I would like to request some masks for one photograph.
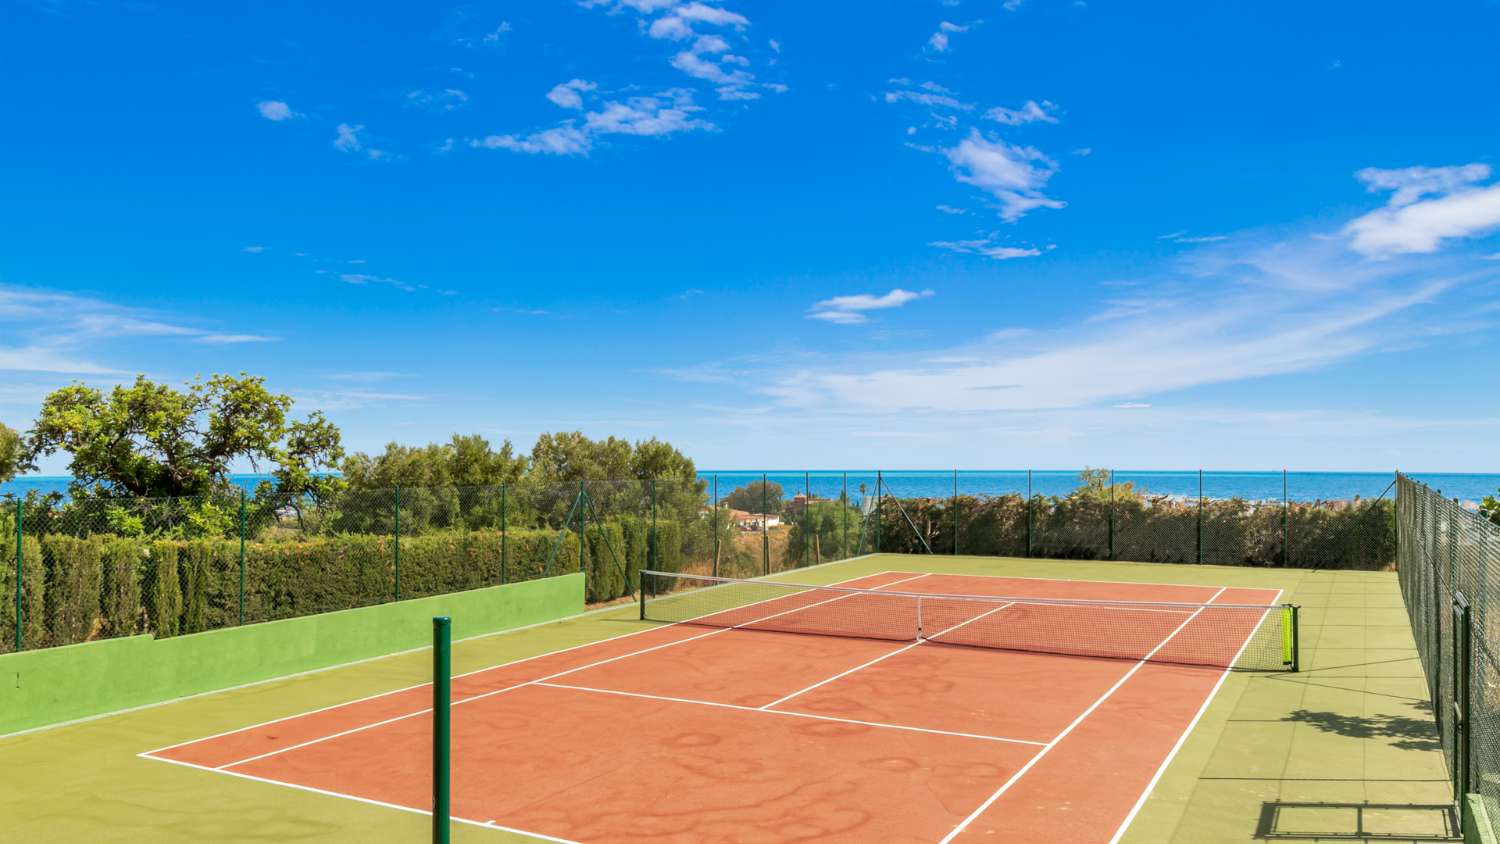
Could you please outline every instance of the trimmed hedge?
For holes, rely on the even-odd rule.
[[[51,646],[70,644],[87,640],[92,635],[101,610],[102,562],[101,555],[102,541],[100,537],[79,538],[70,536],[50,535],[42,537],[41,546],[45,574],[43,592],[45,644]]]
[[[1195,500],[1139,497],[1116,500],[1083,494],[1060,497],[1034,497],[1030,503],[1021,495],[901,500],[899,509],[889,498],[880,515],[881,551],[919,553],[926,551],[919,534],[937,554],[954,551],[954,510],[957,506],[957,550],[962,554],[1270,566],[1286,566],[1379,570],[1395,563],[1394,511],[1391,501],[1360,499],[1349,502],[1293,502],[1287,505],[1232,499],[1205,500],[1201,505]]]
[[[37,539],[29,536],[24,538],[22,549],[22,647],[29,649],[43,646],[45,642],[46,621],[43,600],[45,575],[41,546]],[[0,628],[0,653],[9,653],[15,649],[15,573],[16,557],[14,519],[7,525],[0,519],[0,530],[5,530],[10,538],[8,542],[0,542],[0,550],[5,556],[0,560]]]

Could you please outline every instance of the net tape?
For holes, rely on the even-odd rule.
[[[1043,654],[1121,659],[1251,670],[1285,670],[1293,666],[1294,607],[1286,605],[1083,599],[936,593],[721,578],[643,570],[641,616],[648,620],[725,628],[936,643]]]

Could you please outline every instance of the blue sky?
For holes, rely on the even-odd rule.
[[[7,2],[0,46],[5,112],[0,158],[0,420],[24,429],[45,393],[59,384],[251,371],[333,418],[357,450],[477,432],[527,448],[540,430],[671,439],[706,467],[1147,467],[1494,470],[1500,410],[1494,363],[1500,356],[1500,182],[1497,165],[1500,3],[1134,4],[1040,0],[801,4],[652,0],[466,4],[257,4],[244,8],[149,2]]]

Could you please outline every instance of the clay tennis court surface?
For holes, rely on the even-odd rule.
[[[926,629],[926,640],[904,642],[680,623],[663,626],[456,677],[452,687],[452,810],[456,820],[561,841],[1111,841],[1121,833],[1227,673],[1223,667],[979,648],[943,643],[944,629]],[[431,800],[431,688],[418,686],[144,753],[154,760],[425,813]],[[1277,590],[887,572],[846,581],[846,586],[906,592],[1074,599],[1270,605],[1280,597]],[[1224,619],[1169,607],[1149,614],[1078,613],[1075,636],[1100,636],[1127,624],[1158,642],[1153,652],[1195,637],[1195,625],[1214,624],[1228,665],[1259,624],[1259,616],[1223,631]],[[783,618],[822,611],[847,597],[813,591],[776,597],[734,611]],[[976,603],[971,617],[943,619],[955,639],[967,625],[998,623],[1012,607]]]

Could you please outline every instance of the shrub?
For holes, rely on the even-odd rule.
[[[90,637],[100,612],[101,582],[101,540],[96,537],[84,538],[56,535],[44,536],[41,543],[45,570],[44,611],[47,645],[52,646],[83,642]]]
[[[142,579],[147,625],[158,637],[176,636],[181,628],[183,613],[183,601],[178,562],[181,549],[180,543],[164,540],[150,544]]]
[[[41,546],[36,538],[27,535],[22,542],[22,649],[31,649],[44,645],[46,626],[44,599],[45,576]],[[0,653],[12,652],[15,647],[16,582],[15,577],[16,554],[14,520],[7,524],[0,519],[0,530],[5,530],[8,541],[0,540],[0,553],[4,553],[4,559],[0,559]]]
[[[140,539],[123,537],[106,537],[101,542],[103,626],[101,631],[103,635],[113,637],[134,635],[142,622],[141,583],[140,566],[146,555],[146,542]]]

